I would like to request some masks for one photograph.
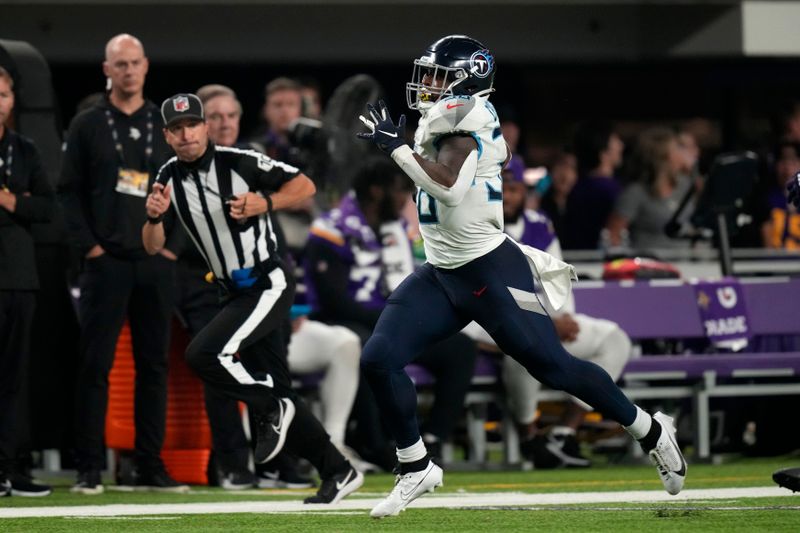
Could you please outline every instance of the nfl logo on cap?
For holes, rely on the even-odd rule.
[[[183,112],[187,111],[190,107],[189,99],[185,96],[177,96],[173,101],[173,107],[176,112]]]
[[[177,121],[188,120],[204,121],[204,112],[202,103],[196,95],[187,93],[180,93],[164,100],[161,106],[161,112],[165,127],[168,127]]]

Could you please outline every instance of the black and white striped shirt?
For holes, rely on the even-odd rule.
[[[274,160],[256,151],[216,146],[210,142],[206,153],[197,161],[186,163],[173,157],[160,169],[156,181],[165,185],[172,183],[171,201],[181,223],[219,282],[231,289],[235,286],[232,282],[233,271],[251,268],[255,268],[259,277],[268,274],[278,262],[277,241],[270,217],[265,214],[248,218],[243,224],[230,217],[227,199],[249,192],[256,192],[266,196],[301,173],[297,168]]]

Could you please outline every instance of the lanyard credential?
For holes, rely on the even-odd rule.
[[[124,152],[120,139],[115,126],[115,122],[111,112],[106,108],[105,113],[115,147],[120,159],[120,163],[122,167],[126,167]],[[147,118],[147,129],[145,149],[145,165],[148,163],[153,151],[153,128],[152,111],[148,111]]]

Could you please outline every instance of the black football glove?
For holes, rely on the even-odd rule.
[[[800,172],[797,172],[787,185],[788,195],[788,202],[794,204],[800,210]]]
[[[401,115],[396,126],[390,117],[386,104],[381,99],[378,104],[380,111],[379,113],[372,104],[366,104],[371,120],[366,118],[362,114],[358,117],[371,131],[367,132],[356,133],[359,138],[373,141],[381,150],[389,154],[398,148],[406,144],[405,137],[405,128],[406,120],[405,115]]]

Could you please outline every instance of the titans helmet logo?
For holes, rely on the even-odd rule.
[[[494,64],[493,56],[490,54],[489,50],[483,49],[473,53],[470,58],[470,73],[479,78],[485,78],[492,72]]]

